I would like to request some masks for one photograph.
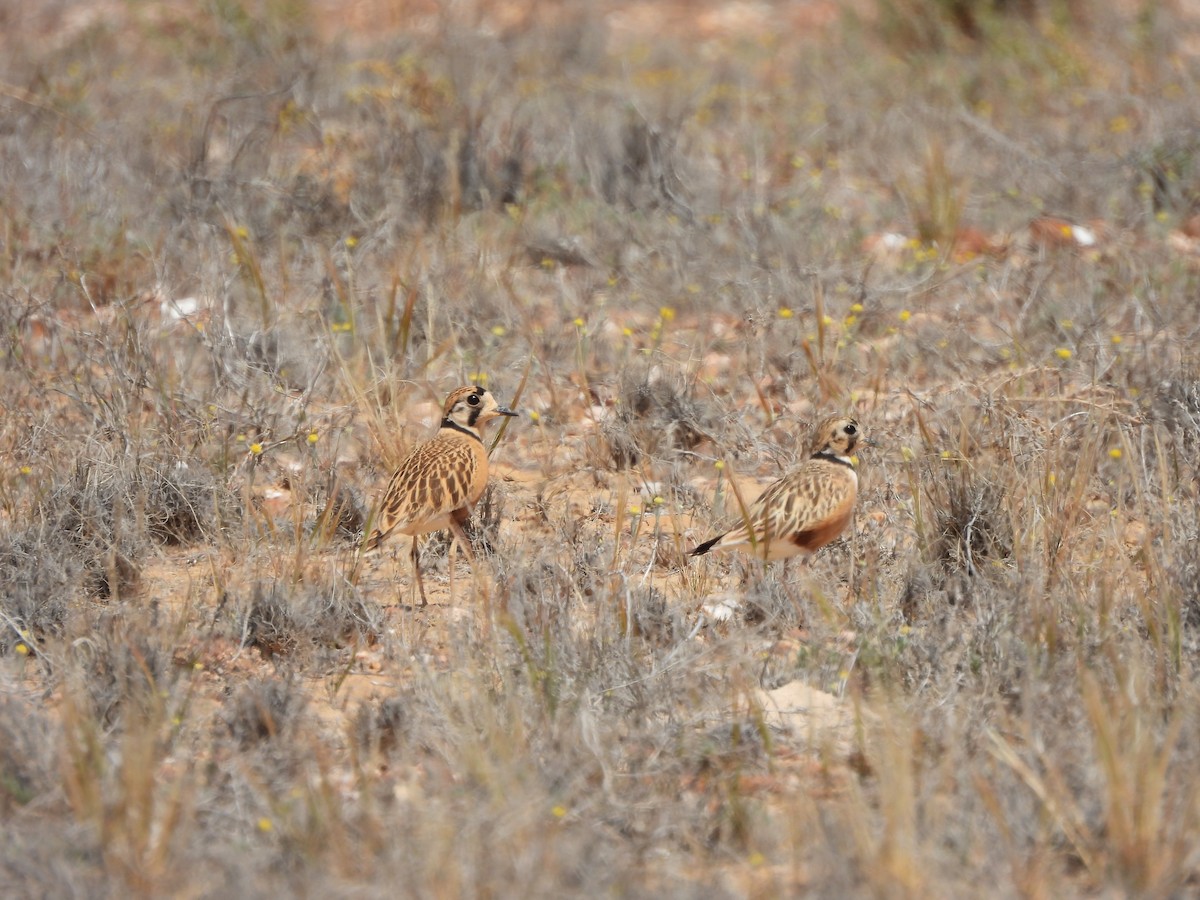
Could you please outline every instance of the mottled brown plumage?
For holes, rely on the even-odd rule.
[[[473,558],[470,542],[462,528],[488,483],[488,458],[481,431],[490,419],[519,414],[499,405],[487,388],[467,385],[452,392],[446,401],[440,428],[435,437],[414,447],[401,462],[392,476],[384,493],[373,529],[364,544],[364,551],[371,551],[394,532],[412,536],[412,558],[422,606],[427,605],[418,559],[417,535],[449,528],[468,557]]]
[[[746,522],[701,544],[690,552],[694,556],[717,550],[738,549],[768,561],[783,559],[802,554],[807,557],[839,536],[851,521],[856,500],[858,479],[850,457],[862,436],[858,423],[853,418],[838,416],[825,419],[814,432],[812,456],[774,483],[750,506]]]

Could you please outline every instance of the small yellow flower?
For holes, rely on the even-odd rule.
[[[555,266],[555,262],[552,258],[546,257],[541,260],[541,266],[546,269],[553,269]]]
[[[481,385],[486,385],[489,379],[488,373],[480,371],[478,372],[473,372],[468,374],[468,379],[472,384]]]
[[[760,852],[754,852],[749,856],[748,861],[752,867],[758,867],[763,865],[766,861],[766,857]]]
[[[273,829],[273,823],[268,817],[261,817],[257,823],[257,827],[260,832],[267,833],[271,832]]]
[[[852,327],[856,324],[857,320],[857,315],[848,315],[844,320],[844,326],[848,328]]]
[[[261,455],[263,451],[263,446],[260,442],[255,442],[250,445],[249,449],[252,454],[256,456]]]
[[[530,410],[528,413],[528,417],[531,421],[536,423],[540,421],[540,413],[535,410]]]
[[[561,805],[555,805],[551,811],[553,815],[557,818],[562,818],[566,816],[567,812],[566,808]]]
[[[18,643],[15,648],[15,652],[19,655],[24,656],[28,655],[30,651],[29,647],[23,643]]]
[[[664,306],[659,308],[659,317],[665,322],[669,322],[674,320],[676,314],[674,309],[668,306]]]
[[[194,671],[204,671],[204,664],[199,661],[195,661],[192,667]]]
[[[249,237],[249,233],[248,229],[244,226],[240,226],[235,229],[235,235],[241,239],[245,239]]]
[[[902,322],[908,322],[911,318],[911,313],[908,309],[900,311],[898,318]]]
[[[1065,361],[1070,359],[1073,355],[1071,350],[1069,348],[1061,347],[1055,350],[1055,355],[1060,359]]]
[[[902,446],[900,451],[905,462],[911,462],[915,457],[913,450],[907,446]]]
[[[1071,330],[1074,326],[1073,320],[1069,319],[1063,319],[1060,323],[1061,328],[1065,330]]]
[[[578,317],[574,319],[573,324],[578,328],[583,328],[585,325],[585,321],[582,317]]]
[[[948,460],[952,457],[949,450],[942,450],[941,453],[941,458],[944,460]]]
[[[1115,345],[1121,344],[1123,341],[1122,335],[1118,334],[1114,334],[1111,338],[1111,343]]]
[[[355,236],[350,236],[345,239],[345,246],[348,248],[353,248],[358,244],[358,240]]]
[[[32,469],[29,465],[24,465],[20,467],[19,471],[21,475],[26,476],[30,475],[32,473]]]
[[[247,441],[247,435],[244,433],[238,433],[235,438],[238,443]]]
[[[630,507],[628,511],[629,515],[634,516],[640,515],[641,511],[639,506],[634,505]]]
[[[306,439],[309,445],[314,445],[318,442],[319,438],[319,434],[315,431],[308,434]]]
[[[860,314],[864,311],[864,306],[860,303],[854,303],[850,308],[851,313]]]
[[[1055,486],[1057,478],[1056,477],[1056,473],[1052,472],[1048,474],[1047,481],[1050,486]]]
[[[491,329],[491,333],[495,336],[499,337],[503,337],[506,333],[505,327],[500,325],[496,325]]]
[[[723,470],[725,466],[724,460],[716,460],[714,463],[714,467],[719,471]]]
[[[632,328],[624,327],[622,330],[622,334],[626,337],[632,337],[634,333]]]
[[[1118,447],[1112,447],[1108,452],[1109,457],[1115,460],[1121,459],[1123,454],[1121,449]]]
[[[666,501],[660,496],[655,495],[652,502],[656,506],[662,506]]]
[[[834,321],[832,317],[828,315],[824,315],[822,318],[822,324],[827,327],[833,325]]]
[[[785,307],[780,308],[778,313],[779,317],[785,319],[789,319],[793,317],[794,313],[792,309]]]

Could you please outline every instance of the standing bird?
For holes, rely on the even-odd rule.
[[[852,417],[836,416],[822,421],[814,431],[812,456],[771,485],[749,509],[742,524],[699,545],[690,552],[693,557],[714,550],[740,549],[766,561],[785,559],[802,554],[807,557],[839,536],[851,521],[857,495],[858,479],[851,456],[862,436],[860,426]]]
[[[482,436],[483,426],[493,418],[519,414],[501,405],[485,387],[468,385],[453,391],[446,400],[439,430],[435,437],[412,448],[393,474],[384,493],[374,527],[363,545],[364,552],[374,549],[393,532],[412,536],[412,559],[422,607],[427,605],[419,563],[417,535],[449,528],[469,559],[474,560],[471,542],[462,528],[488,483],[488,454]]]

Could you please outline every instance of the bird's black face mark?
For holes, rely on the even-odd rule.
[[[857,444],[860,429],[857,422],[850,420],[843,423],[838,430],[834,432],[833,438],[836,442],[840,436],[845,446],[845,452],[848,454],[853,452]]]

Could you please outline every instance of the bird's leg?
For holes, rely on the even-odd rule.
[[[454,550],[456,546],[460,547],[471,564],[472,573],[474,573],[474,561],[475,557],[470,539],[458,518],[452,515],[450,522],[450,527],[453,537],[449,555],[450,589],[451,598],[453,601],[454,591]]]
[[[420,568],[418,542],[417,536],[414,535],[412,539],[412,548],[411,555],[415,577],[416,585],[419,591],[421,601],[420,606],[423,608],[428,605],[423,585],[423,581]]]
[[[475,564],[476,558],[472,542],[466,532],[464,527],[471,514],[470,509],[464,509],[451,516],[451,529],[455,536],[455,540],[462,548],[470,563],[473,590],[471,600],[476,601],[482,593],[484,615],[483,620],[483,636],[490,638],[494,619],[489,588],[486,578],[481,581],[478,568]]]
[[[812,581],[809,577],[811,554],[803,553],[796,559],[799,572],[795,581],[789,580],[785,585],[785,590],[794,607],[797,617],[797,625],[802,631],[807,625],[807,612],[810,590],[800,590],[800,584],[810,589]],[[791,560],[789,559],[785,564],[785,573]]]
[[[471,514],[469,508],[464,508],[452,514],[450,520],[450,527],[453,535],[463,550],[469,561],[473,564],[475,557],[472,543],[465,530],[464,526]]]

